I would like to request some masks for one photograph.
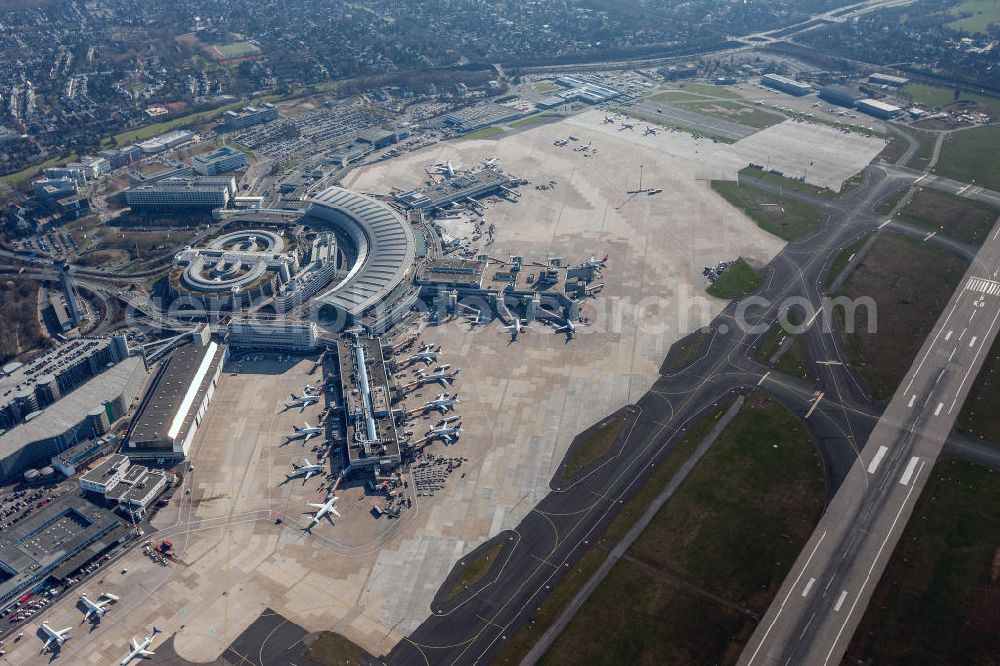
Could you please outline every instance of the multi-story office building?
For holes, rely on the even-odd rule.
[[[239,129],[259,124],[273,120],[278,117],[278,108],[272,104],[266,102],[256,106],[250,106],[244,107],[238,111],[234,110],[228,111],[223,115],[223,128],[227,130],[232,130]]]
[[[245,319],[229,322],[227,333],[227,342],[233,347],[272,350],[307,351],[316,349],[320,343],[319,332],[316,324],[312,322],[284,320],[259,320]]]
[[[235,179],[231,177],[201,176],[186,178],[169,178],[155,183],[136,186],[125,191],[126,203],[135,210],[155,210],[185,208],[211,208],[224,207],[236,191]]]
[[[194,171],[203,176],[214,176],[218,174],[246,167],[246,155],[241,151],[225,145],[215,150],[192,158],[191,163]]]
[[[813,88],[808,84],[775,74],[766,74],[761,78],[761,83],[771,88],[794,95],[799,96],[805,95],[812,92]]]

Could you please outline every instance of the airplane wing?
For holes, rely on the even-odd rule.
[[[336,509],[332,508],[331,509],[330,511],[338,517],[341,517],[341,515]]]
[[[138,654],[144,657],[146,657],[151,656],[155,654],[155,652],[150,650],[144,649],[140,650]]]
[[[324,507],[324,505],[322,504],[308,503],[307,505],[312,507],[320,509]]]
[[[130,639],[130,646],[133,651],[137,651],[140,650],[138,640],[137,642],[134,637]]]

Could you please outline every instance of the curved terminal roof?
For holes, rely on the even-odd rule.
[[[398,213],[384,204],[367,196],[338,187],[330,187],[311,198],[306,214],[330,223],[351,237],[357,248],[357,260],[346,277],[316,299],[324,304],[333,306],[353,317],[359,316],[388,295],[405,277],[415,259],[415,245],[412,232],[407,223]]]

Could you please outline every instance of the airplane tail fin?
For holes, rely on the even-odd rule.
[[[159,630],[157,627],[153,626],[152,630],[153,628],[152,634],[155,635],[159,633],[162,633],[162,630]]]

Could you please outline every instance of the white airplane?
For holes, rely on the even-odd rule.
[[[319,402],[320,396],[305,394],[297,397],[293,392],[291,395],[292,401],[286,404],[286,408],[300,407],[304,409],[305,407]]]
[[[516,341],[518,336],[526,327],[528,323],[527,321],[515,317],[511,317],[512,324],[501,327],[501,332],[507,332],[511,334],[511,342]]]
[[[119,662],[119,666],[126,666],[132,660],[136,658],[148,658],[156,653],[148,648],[152,642],[156,634],[161,633],[159,629],[154,626],[151,634],[146,637],[142,642],[138,642],[134,637],[130,640],[131,651]]]
[[[435,373],[438,373],[446,371],[451,368],[451,364],[444,364],[435,367],[434,370]]]
[[[304,475],[303,484],[313,475],[323,473],[325,468],[323,464],[312,464],[307,458],[303,458],[303,465],[298,465],[292,463],[293,470],[292,474],[286,475],[289,480],[298,476]]]
[[[44,645],[44,650],[48,650],[51,644],[55,643],[57,647],[62,645],[70,638],[69,634],[71,627],[60,630],[53,629],[47,622],[43,622],[41,626],[48,638]]]
[[[302,437],[303,441],[307,441],[313,437],[321,435],[324,429],[320,426],[312,427],[308,422],[304,422],[304,428],[300,428],[293,425],[292,428],[295,434],[294,436],[298,436]]]
[[[449,424],[459,420],[460,416],[457,415],[441,419],[437,422],[436,427],[441,427],[449,425]]]
[[[483,165],[486,167],[493,167],[497,166],[499,162],[499,158],[495,156],[483,160]]]
[[[451,396],[446,392],[445,392],[438,395],[434,400],[426,402],[423,406],[424,411],[437,410],[443,414],[450,410],[454,410],[454,404],[458,402],[458,394]]]
[[[418,362],[422,362],[428,365],[432,362],[437,360],[440,351],[431,350],[428,346],[409,357],[408,362],[412,364]]]
[[[451,178],[455,176],[456,170],[453,166],[449,159],[446,163],[441,163],[433,165],[434,170],[439,174],[443,175],[447,178]]]
[[[418,380],[423,383],[429,383],[436,382],[446,387],[453,383],[455,373],[447,374],[444,372],[439,372],[431,374],[427,374],[421,369],[416,372]]]
[[[652,127],[648,126],[646,126],[643,134],[646,135],[656,135],[656,129]]]
[[[459,423],[455,426],[451,427],[433,428],[428,431],[426,437],[429,440],[438,439],[442,439],[451,444],[459,438],[459,433],[462,432],[461,423]]]
[[[341,514],[333,507],[339,498],[335,495],[329,494],[323,504],[309,503],[308,505],[317,509],[305,531],[309,532],[311,529],[325,517],[332,523],[331,513],[341,518]]]
[[[562,325],[557,325],[554,330],[557,333],[565,333],[568,339],[572,339],[575,334],[577,326],[571,319],[565,318]]]
[[[595,268],[602,269],[606,268],[609,256],[607,253],[603,259],[597,259],[592,255],[589,260],[584,263]]]
[[[629,123],[625,122],[619,127],[619,131],[626,130],[631,130],[635,127],[635,123]]]
[[[612,124],[616,121],[615,120],[614,118],[609,116],[605,116],[603,122],[607,124]]]
[[[98,598],[97,602],[91,601],[88,597],[86,592],[79,597],[87,609],[85,616],[87,619],[103,617],[109,611],[108,606],[113,602],[117,602],[120,598],[110,593],[102,593]]]

